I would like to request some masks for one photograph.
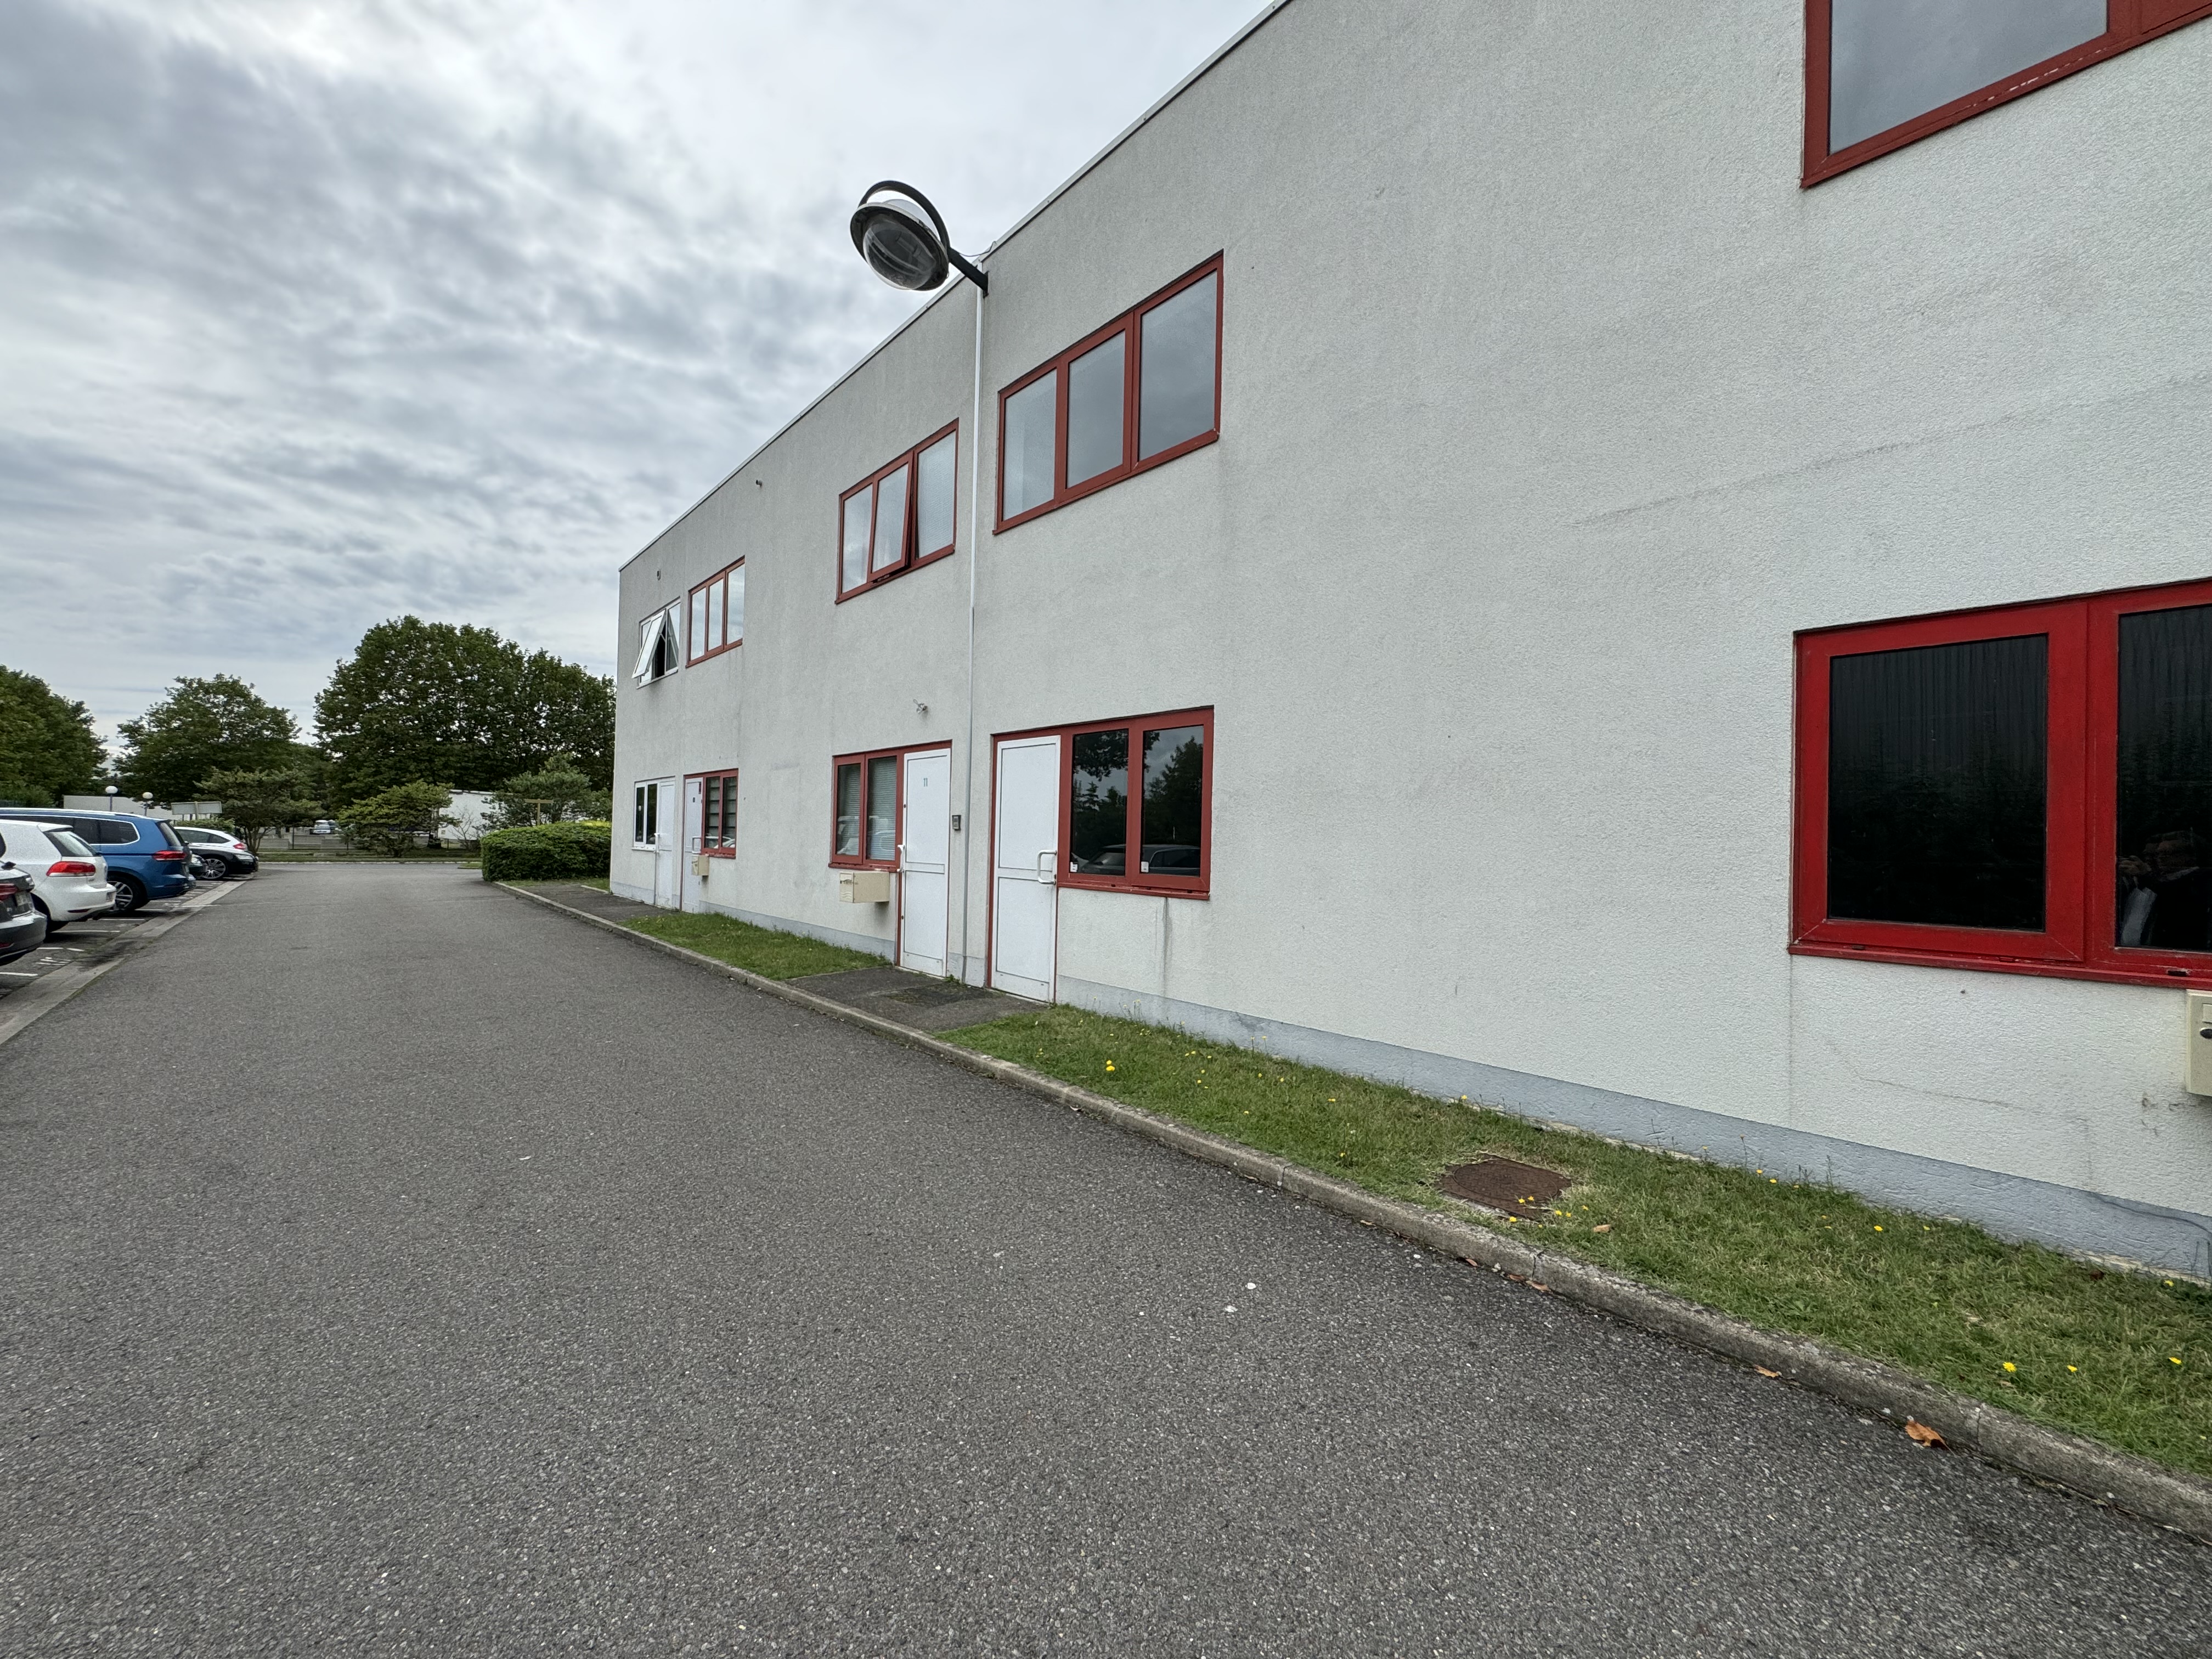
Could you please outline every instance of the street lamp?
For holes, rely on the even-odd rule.
[[[980,505],[983,313],[988,283],[986,273],[954,249],[942,216],[922,192],[897,180],[882,180],[865,191],[849,223],[854,247],[880,278],[902,291],[929,291],[941,287],[954,268],[969,279],[975,289],[973,400],[968,441],[969,460],[966,728],[963,754],[963,811],[952,825],[974,820],[975,688]],[[963,850],[961,858],[960,980],[965,982],[971,956],[969,946],[970,882],[974,860]]]
[[[896,180],[884,180],[866,191],[852,217],[850,228],[854,245],[877,275],[891,286],[908,291],[934,290],[946,281],[951,269],[956,269],[975,283],[981,293],[988,293],[987,275],[953,248],[944,220],[927,198],[913,187]]]

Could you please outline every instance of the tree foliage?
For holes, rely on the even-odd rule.
[[[611,793],[581,770],[574,757],[562,752],[551,757],[542,769],[508,778],[494,794],[495,808],[486,825],[488,830],[581,819],[607,820],[611,812]]]
[[[339,820],[356,849],[403,856],[414,844],[416,835],[428,834],[434,837],[438,830],[459,822],[447,810],[452,792],[447,787],[416,781],[396,786],[356,800],[343,812]]]
[[[222,801],[225,818],[250,849],[258,851],[261,837],[270,830],[313,823],[320,811],[306,780],[290,770],[251,771],[220,770],[206,775],[198,787],[204,794]]]
[[[220,674],[207,678],[180,677],[144,714],[119,726],[125,745],[117,764],[118,779],[127,795],[149,792],[158,802],[194,799],[208,775],[217,771],[264,771],[283,769],[294,760],[298,731],[291,714],[262,699],[250,684],[231,675]]]
[[[57,805],[64,793],[88,793],[97,789],[105,756],[84,703],[63,699],[39,678],[0,666],[0,798],[33,805]]]
[[[490,791],[514,775],[544,769],[554,757],[565,754],[600,790],[611,787],[613,739],[613,682],[541,650],[529,653],[487,628],[431,623],[410,616],[369,628],[352,658],[339,663],[316,703],[319,730],[330,761],[329,795],[338,805],[425,776],[448,779],[455,788]]]

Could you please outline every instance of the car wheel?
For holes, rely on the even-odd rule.
[[[219,882],[228,878],[230,872],[228,861],[221,856],[203,853],[200,857],[205,873],[205,879]]]
[[[127,915],[145,903],[148,896],[143,886],[134,878],[125,875],[112,876],[115,890],[113,902],[113,913],[119,915]]]

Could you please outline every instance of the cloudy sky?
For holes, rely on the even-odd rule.
[[[109,732],[179,674],[240,673],[310,724],[314,691],[369,623],[404,613],[479,623],[611,672],[615,568],[904,318],[915,302],[878,284],[852,253],[844,223],[860,187],[889,173],[930,190],[964,248],[987,245],[1261,9],[1262,0],[0,0],[0,660],[88,703]]]

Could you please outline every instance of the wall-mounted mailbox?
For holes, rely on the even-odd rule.
[[[707,878],[710,873],[712,860],[708,855],[702,853],[694,854],[691,860],[692,873],[702,880]]]
[[[2187,1018],[2185,1086],[2189,1091],[2202,1096],[2212,1096],[2212,990],[2202,991],[2192,990],[2185,994],[2185,1009]]]
[[[855,903],[888,903],[891,897],[891,872],[887,870],[859,870],[841,872],[838,878],[839,896],[842,902]]]

